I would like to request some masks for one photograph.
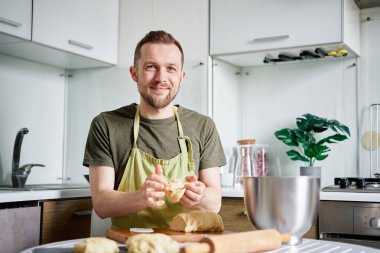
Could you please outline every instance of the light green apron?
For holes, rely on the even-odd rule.
[[[191,141],[189,137],[184,136],[182,126],[179,119],[176,106],[173,110],[177,121],[179,136],[179,142],[181,153],[169,160],[158,159],[138,149],[137,144],[140,120],[139,107],[137,106],[134,122],[134,142],[133,147],[119,186],[117,191],[134,192],[141,189],[146,178],[155,172],[155,167],[158,163],[162,166],[164,175],[167,180],[182,178],[187,176],[194,175],[194,162]],[[172,203],[165,197],[165,204],[161,206],[152,208],[148,208],[133,214],[121,217],[116,217],[112,218],[112,228],[117,229],[123,229],[136,227],[147,228],[168,227],[171,220],[176,214],[189,210],[180,203]]]

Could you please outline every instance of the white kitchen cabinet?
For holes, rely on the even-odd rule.
[[[310,46],[313,50],[318,46],[327,46],[326,50],[335,49],[332,45],[338,45],[339,49],[349,50],[351,55],[359,55],[359,33],[360,29],[359,16],[359,10],[353,0],[322,0],[318,1],[298,0],[269,0],[265,1],[255,0],[211,0],[210,11],[210,54],[238,65],[250,65],[261,64],[263,59],[263,53],[274,52],[278,54],[277,50],[284,52],[284,49],[292,49],[299,48],[306,49]],[[239,59],[235,54],[244,54]],[[299,50],[290,52],[299,54]]]
[[[117,64],[118,56],[119,3],[119,0],[68,0],[64,1],[54,0],[0,0],[0,19],[4,11],[4,18],[7,20],[15,20],[17,24],[22,22],[16,20],[28,20],[28,22],[23,22],[21,28],[26,28],[30,30],[28,36],[20,35],[16,35],[10,36],[8,31],[2,31],[1,26],[6,26],[0,22],[0,53],[6,55],[29,60],[49,65],[60,67],[67,69],[77,69],[97,67],[112,66]],[[10,15],[12,11],[16,14]],[[24,18],[15,18],[21,16]],[[17,38],[23,38],[23,41]]]
[[[67,0],[63,1],[59,0],[33,0],[33,28],[32,41],[65,51],[81,55],[113,64],[117,64],[118,26],[118,0]]]
[[[14,42],[19,41],[18,37],[19,38],[27,40],[31,40],[31,33],[32,11],[32,0],[0,0],[0,33],[11,36],[4,36],[0,37],[0,44]]]

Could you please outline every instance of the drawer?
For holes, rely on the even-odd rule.
[[[62,200],[58,201],[48,201],[42,202],[42,214],[41,237],[41,244],[49,243],[53,242],[90,237],[92,203],[90,197],[85,199]]]

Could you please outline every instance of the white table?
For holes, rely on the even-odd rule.
[[[295,246],[282,245],[280,248],[268,252],[272,253],[380,253],[380,250],[368,247],[351,244],[336,242],[320,240],[310,239],[303,239],[303,243]],[[43,245],[27,249],[19,253],[71,253],[74,245],[84,239],[77,239],[75,240],[71,240],[53,243]],[[120,252],[126,252],[124,245],[118,244],[122,251]]]

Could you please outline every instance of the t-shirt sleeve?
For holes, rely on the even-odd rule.
[[[204,169],[214,167],[220,167],[226,165],[226,159],[222,144],[215,124],[211,118],[207,118],[202,136],[204,143],[203,148],[200,155],[200,160],[199,169]]]
[[[94,118],[91,124],[85,148],[83,163],[84,166],[95,165],[114,167],[114,166],[111,154],[110,141],[108,128],[106,122],[101,114]]]

